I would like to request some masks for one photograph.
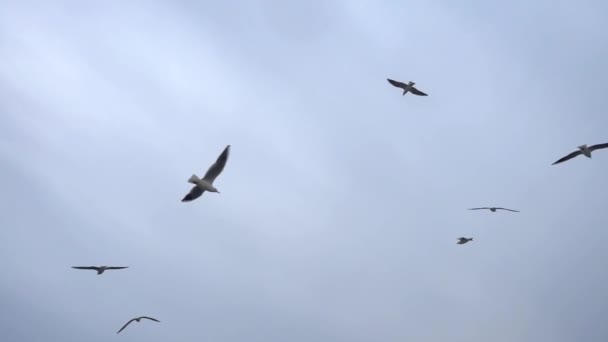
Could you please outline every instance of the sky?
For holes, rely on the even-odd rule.
[[[526,342],[607,341],[608,333],[607,262],[608,152],[595,151],[591,160],[582,156],[559,165],[550,164],[584,144],[608,143],[605,85],[608,80],[608,4],[604,1],[362,1],[30,1],[0,1],[0,259],[0,333],[2,341],[89,341],[356,342],[379,341]],[[228,144],[232,149],[226,167],[214,184],[222,194],[207,193],[191,203],[180,202],[192,186],[186,182],[193,173],[201,176]],[[385,79],[413,81],[429,97],[404,96]],[[100,275],[70,268],[83,265],[130,266]],[[162,322],[141,321],[116,334],[125,321],[141,315],[153,316]],[[518,209],[520,213],[465,210],[483,205]],[[474,237],[473,243],[456,245],[459,236]]]

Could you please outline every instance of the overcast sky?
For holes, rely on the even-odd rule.
[[[551,167],[551,163],[583,144],[608,143],[608,5],[606,1],[517,0],[504,2],[476,1],[71,1],[0,1],[0,258],[0,340],[9,342],[52,341],[374,342],[411,341],[440,342],[605,342],[608,338],[608,248],[608,152],[600,151]],[[192,173],[202,176],[227,144],[232,146],[227,166],[215,183],[221,194],[207,193],[193,202],[182,203]],[[404,96],[385,79],[414,81],[429,97]],[[117,265],[131,268],[102,274],[70,269],[76,265]],[[521,213],[470,211],[466,208],[491,205],[519,209]],[[143,321],[115,334],[126,321],[141,314],[156,317],[161,323]],[[463,246],[455,244],[459,236],[472,236],[474,241]]]

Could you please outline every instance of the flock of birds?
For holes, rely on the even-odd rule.
[[[215,162],[209,168],[203,178],[199,178],[195,173],[187,181],[194,185],[181,201],[184,202],[190,202],[200,197],[206,191],[211,192],[220,193],[213,183],[223,170],[228,160],[231,145],[227,145]],[[603,144],[598,144],[590,146],[584,145],[578,146],[578,150],[572,152],[556,161],[552,165],[562,163],[575,157],[581,155],[591,158],[591,153],[596,150],[603,149],[608,147],[608,143]],[[390,79],[386,79],[390,84],[396,87],[403,89],[403,96],[405,96],[408,92],[418,96],[427,96],[429,95],[414,87],[415,83],[413,82],[404,83]],[[108,270],[116,270],[129,268],[127,266],[73,266],[74,269],[87,270],[95,270],[99,276]],[[141,316],[136,318],[132,318],[117,331],[117,334],[124,330],[132,321],[139,322],[143,319],[159,322],[157,319],[147,316]],[[503,210],[513,212],[520,212],[517,210],[499,207],[479,207],[477,208],[471,208],[468,210],[489,210],[494,213],[498,210]],[[473,240],[473,238],[459,237],[457,244],[465,244]]]

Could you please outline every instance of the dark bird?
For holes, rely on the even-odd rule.
[[[141,319],[148,319],[153,321],[160,322],[160,321],[154,318],[145,316],[140,316],[142,317],[134,318],[132,319],[127,322],[117,333],[117,334],[119,333],[128,326],[131,322],[135,321],[139,323]]]
[[[578,150],[569,154],[553,163],[552,165],[558,164],[573,158],[581,154],[589,158],[592,158],[591,153],[592,152],[596,150],[606,148],[608,147],[608,143],[604,143],[606,144],[598,144],[591,146],[584,145],[578,146]]]
[[[467,210],[480,210],[487,209],[493,212],[495,212],[498,210],[504,210],[514,212],[518,212],[520,211],[505,208],[499,207],[482,207],[478,208],[471,208]]]
[[[411,81],[407,84],[397,81],[389,79],[387,79],[388,82],[394,86],[403,89],[403,97],[408,91],[414,94],[420,96],[428,96],[427,94],[421,91],[414,87],[415,83]]]
[[[190,191],[182,200],[182,202],[186,202],[194,200],[202,195],[206,191],[220,193],[212,184],[216,178],[223,170],[226,164],[229,154],[230,148],[229,144],[220,155],[217,159],[215,163],[209,168],[205,175],[202,179],[193,174],[188,181],[189,183],[196,184]]]
[[[127,267],[123,267],[105,266],[73,266],[71,267],[75,269],[88,270],[95,270],[97,271],[97,275],[101,275],[104,271],[109,270],[115,270],[129,268]]]
[[[456,243],[459,244],[465,244],[470,241],[473,241],[473,238],[469,238],[461,237],[457,239],[460,240]]]

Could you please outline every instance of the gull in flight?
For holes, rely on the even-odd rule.
[[[117,334],[119,333],[128,326],[131,322],[135,321],[139,323],[141,319],[146,319],[158,322],[160,322],[160,321],[154,318],[145,316],[140,316],[142,317],[134,318],[132,319],[127,322],[117,333]]]
[[[182,200],[182,202],[186,202],[194,200],[202,195],[206,191],[220,193],[212,184],[216,178],[223,170],[226,164],[229,154],[230,148],[229,144],[220,155],[217,159],[215,163],[209,168],[205,175],[202,179],[193,174],[188,181],[189,183],[196,184],[190,191]]]
[[[428,96],[427,94],[421,91],[414,87],[415,83],[411,81],[407,84],[397,81],[391,79],[387,79],[388,82],[392,85],[399,88],[403,89],[403,97],[408,91],[414,94],[420,96]]]
[[[470,241],[473,241],[473,238],[469,238],[461,237],[457,239],[460,240],[456,243],[459,244],[465,244]]]
[[[129,268],[127,267],[104,266],[73,266],[71,267],[75,269],[88,270],[95,270],[97,271],[97,275],[101,275],[104,271],[109,270],[115,270]]]
[[[567,155],[553,163],[552,165],[558,164],[573,158],[581,154],[589,158],[593,158],[591,156],[591,152],[598,149],[608,148],[608,143],[604,143],[606,144],[599,144],[593,145],[588,147],[585,143],[585,145],[578,146],[578,150]]]
[[[471,208],[467,210],[480,210],[487,209],[493,212],[495,212],[498,210],[504,210],[514,212],[520,212],[516,210],[499,207],[481,207],[479,208]]]

